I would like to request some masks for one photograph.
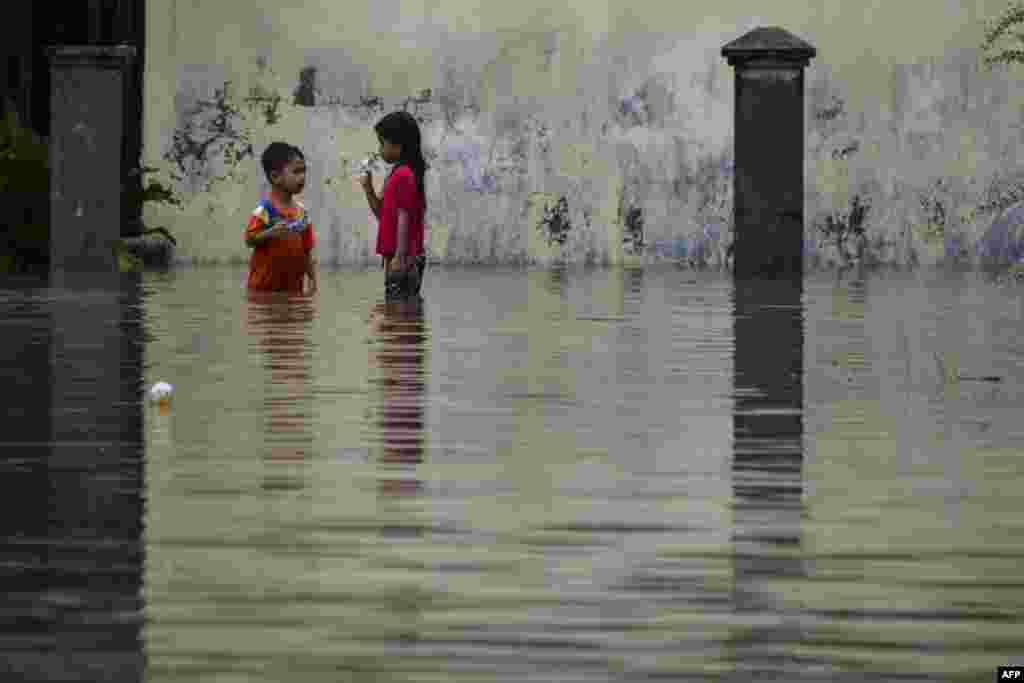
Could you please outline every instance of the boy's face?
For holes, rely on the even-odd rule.
[[[272,181],[275,187],[294,195],[301,193],[305,185],[306,167],[304,160],[300,159],[293,159],[280,171],[272,174]]]
[[[388,163],[397,163],[401,158],[401,144],[396,144],[379,137],[380,147],[380,153],[383,160]]]

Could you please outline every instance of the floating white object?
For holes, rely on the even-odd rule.
[[[150,401],[154,402],[165,403],[169,401],[173,391],[173,386],[165,382],[156,382],[151,388],[149,392]]]

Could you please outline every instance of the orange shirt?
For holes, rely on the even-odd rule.
[[[315,245],[315,232],[304,205],[296,199],[291,207],[280,207],[275,200],[268,198],[261,201],[251,216],[243,236],[243,240],[280,224],[289,224],[292,230],[287,236],[274,238],[253,248],[248,279],[248,288],[257,290],[282,291],[301,293],[306,269],[306,258]]]

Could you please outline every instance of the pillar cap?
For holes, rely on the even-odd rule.
[[[721,52],[731,66],[745,66],[748,62],[765,60],[776,64],[783,63],[798,67],[806,66],[810,59],[816,56],[816,50],[813,46],[791,33],[779,27],[758,27],[722,47]]]
[[[46,47],[46,53],[51,64],[81,64],[85,63],[102,66],[107,65],[115,67],[135,60],[138,51],[134,45],[58,45]]]

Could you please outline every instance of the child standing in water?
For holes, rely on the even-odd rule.
[[[385,272],[385,288],[386,300],[401,300],[419,296],[426,263],[424,248],[424,218],[426,209],[425,182],[424,178],[427,165],[421,151],[421,137],[419,127],[414,117],[405,111],[395,111],[382,118],[374,127],[380,144],[380,152],[384,162],[396,165],[384,183],[383,197],[378,197],[373,187],[371,171],[367,170],[362,179],[362,184],[371,209],[378,219],[379,225],[376,253],[380,254]]]
[[[262,200],[252,214],[244,234],[245,245],[253,249],[247,286],[250,290],[279,291],[301,294],[306,276],[310,280],[309,295],[317,291],[317,277],[312,255],[315,244],[314,230],[305,207],[296,197],[304,189],[306,172],[304,156],[298,148],[282,142],[274,142],[269,145],[262,155],[262,167],[271,186],[270,195]]]

